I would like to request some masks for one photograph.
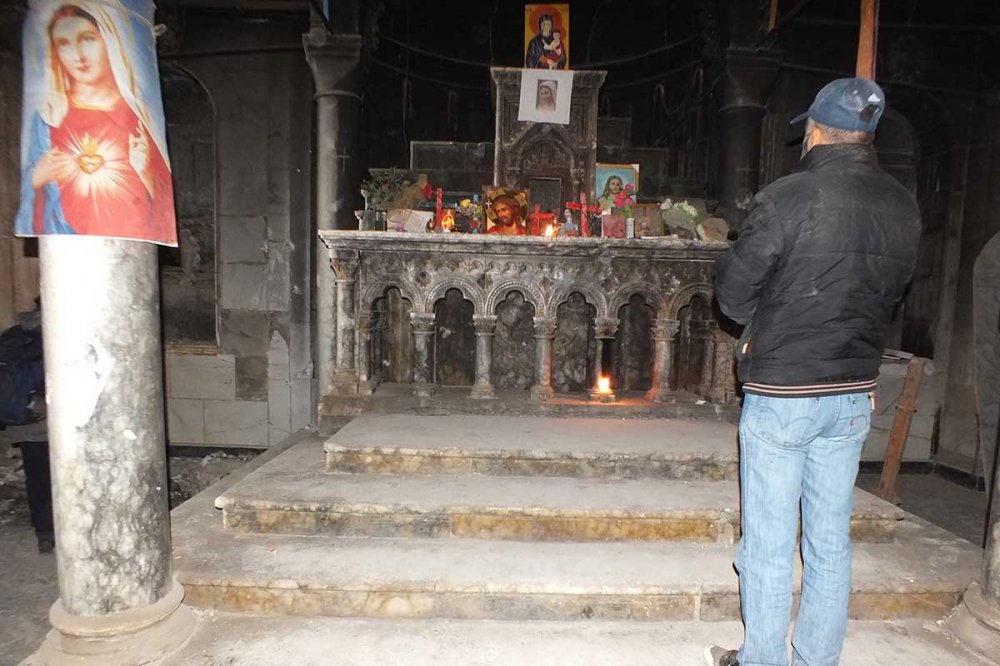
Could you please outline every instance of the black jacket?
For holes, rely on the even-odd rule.
[[[747,392],[769,393],[766,387],[815,387],[813,394],[849,392],[848,383],[873,382],[878,374],[887,326],[913,272],[921,233],[919,208],[912,194],[878,166],[875,150],[867,145],[839,144],[815,146],[802,161],[800,171],[772,183],[756,196],[757,204],[740,230],[739,236],[717,266],[716,293],[722,312],[738,323],[746,325],[737,348],[738,374]]]

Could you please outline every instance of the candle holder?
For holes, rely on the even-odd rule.
[[[606,376],[600,376],[597,381],[597,385],[590,391],[590,400],[603,403],[616,402],[616,396],[610,384],[610,378]]]

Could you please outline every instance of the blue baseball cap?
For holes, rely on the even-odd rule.
[[[836,129],[874,133],[885,108],[885,95],[881,87],[869,79],[857,77],[834,80],[822,88],[807,111],[790,121],[794,124],[810,118],[816,122]]]

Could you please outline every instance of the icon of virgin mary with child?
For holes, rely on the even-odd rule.
[[[26,28],[26,49],[32,49],[26,64],[25,98],[26,102],[21,201],[14,225],[18,235],[82,234],[152,241],[176,246],[176,231],[171,177],[162,132],[151,133],[151,120],[137,84],[137,76],[156,76],[155,59],[147,72],[134,72],[127,48],[136,49],[132,19],[119,1],[122,16],[117,22],[110,11],[97,3],[78,2],[60,5],[54,4],[33,34]],[[38,36],[44,44],[31,44],[31,38]]]

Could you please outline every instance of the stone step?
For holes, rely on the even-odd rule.
[[[734,480],[738,478],[737,426],[723,421],[664,419],[553,418],[512,416],[422,415],[360,415],[331,437],[324,446],[328,472],[411,474],[469,474],[503,476],[560,476],[588,478],[711,480]]]
[[[532,542],[467,539],[370,538],[239,533],[223,529],[214,499],[295,444],[291,442],[269,450],[240,470],[171,511],[176,576],[186,588],[186,604],[262,614],[374,617],[528,620],[602,619],[699,620],[738,620],[738,580],[732,566],[736,547],[724,544],[633,542]],[[979,575],[982,549],[906,513],[892,543],[862,543],[855,547],[851,614],[855,619],[938,618],[953,606],[970,581]],[[313,442],[318,452],[322,439],[305,437]]]
[[[531,622],[460,620],[392,620],[316,617],[263,616],[202,610],[196,633],[180,651],[164,659],[158,666],[186,666],[216,664],[259,666],[293,663],[297,666],[437,666],[533,666],[551,664],[579,666],[696,666],[704,664],[702,654],[706,645],[715,644],[737,647],[744,634],[740,622],[641,623],[637,622]],[[937,624],[919,620],[888,622],[849,622],[842,666],[987,666],[988,662],[967,652]]]
[[[459,537],[551,541],[683,541],[732,543],[739,530],[739,492],[737,482],[725,481],[548,477],[506,477],[463,475],[401,475],[328,473],[316,469],[324,453],[316,441],[304,441],[281,454],[220,495],[214,504],[223,511],[224,528],[235,531],[269,533],[385,537]],[[852,530],[856,541],[889,542],[903,511],[861,490],[857,490]]]
[[[732,567],[736,548],[719,544],[522,542],[469,539],[409,539],[271,535],[226,532],[222,528],[208,500],[173,515],[175,572],[185,587],[188,605],[259,614],[348,616],[353,617],[536,620],[735,620],[739,618],[738,579]],[[963,590],[979,573],[982,550],[940,529],[908,516],[900,525],[895,543],[855,545],[851,615],[852,619],[940,618],[958,601]]]

